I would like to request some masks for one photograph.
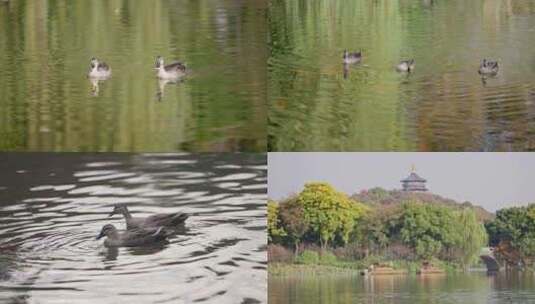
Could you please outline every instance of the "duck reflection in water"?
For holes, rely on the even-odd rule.
[[[118,247],[107,247],[99,254],[103,256],[103,261],[113,261],[117,260],[120,252],[120,250],[125,250],[128,254],[141,256],[142,255],[152,255],[162,251],[169,246],[169,242],[160,242],[144,246],[134,247],[130,247],[121,249]]]
[[[183,82],[184,82],[184,78],[172,79],[163,79],[159,78],[158,80],[158,84],[156,96],[157,100],[160,101],[163,99],[165,90],[165,86],[169,84],[173,85],[177,85]]]

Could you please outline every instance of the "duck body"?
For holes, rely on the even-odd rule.
[[[90,69],[88,75],[88,77],[93,78],[105,79],[111,76],[111,68],[104,62],[99,61],[97,58],[92,58],[90,62]]]
[[[480,65],[478,72],[481,75],[495,75],[497,74],[499,69],[498,62],[485,59],[484,58]]]
[[[409,59],[411,60],[403,60],[396,66],[396,70],[400,72],[409,72],[413,71],[415,66],[414,61],[414,59]]]
[[[156,60],[156,64],[157,76],[160,79],[175,80],[186,75],[186,67],[184,63],[180,62],[175,62],[168,65],[164,65],[164,61],[162,57],[158,56]]]
[[[101,230],[100,234],[95,238],[98,240],[103,237],[107,237],[104,242],[104,246],[109,247],[135,247],[149,245],[156,243],[165,241],[167,237],[166,233],[162,227],[160,227],[157,229],[139,229],[129,230],[121,233],[111,224],[106,224]]]
[[[185,222],[189,216],[187,214],[179,212],[178,213],[162,214],[157,214],[149,216],[145,218],[136,218],[132,217],[126,205],[115,205],[110,217],[117,213],[122,214],[125,219],[128,230],[135,229],[142,229],[151,228],[153,229],[161,227],[168,228],[180,226],[185,224]]]
[[[343,55],[343,60],[344,64],[352,64],[359,63],[362,59],[362,51],[351,53],[346,50],[344,50]]]

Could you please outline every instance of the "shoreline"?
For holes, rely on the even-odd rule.
[[[270,262],[268,265],[268,274],[275,276],[282,276],[301,273],[302,274],[308,274],[337,275],[341,274],[348,275],[369,276],[374,274],[364,275],[361,273],[366,269],[364,268],[353,267],[346,265],[342,266],[319,264],[304,264],[292,263]],[[406,267],[396,267],[396,270],[406,271],[406,273],[390,274],[376,274],[376,276],[418,276],[441,275],[449,275],[461,273],[477,273],[488,272],[483,268],[471,268],[466,271],[454,268],[450,266],[445,268],[443,273],[436,273],[418,274],[413,266],[414,264],[406,264]]]

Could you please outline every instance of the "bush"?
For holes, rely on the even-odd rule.
[[[321,264],[330,265],[335,265],[337,262],[337,257],[332,253],[328,251],[324,251],[322,255],[320,256],[320,260]]]
[[[318,264],[320,260],[319,254],[317,252],[309,250],[305,250],[295,259],[296,263],[309,265],[312,264]]]

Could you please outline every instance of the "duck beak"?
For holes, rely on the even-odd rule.
[[[104,236],[103,232],[101,230],[100,234],[96,237],[96,240],[98,240]]]

